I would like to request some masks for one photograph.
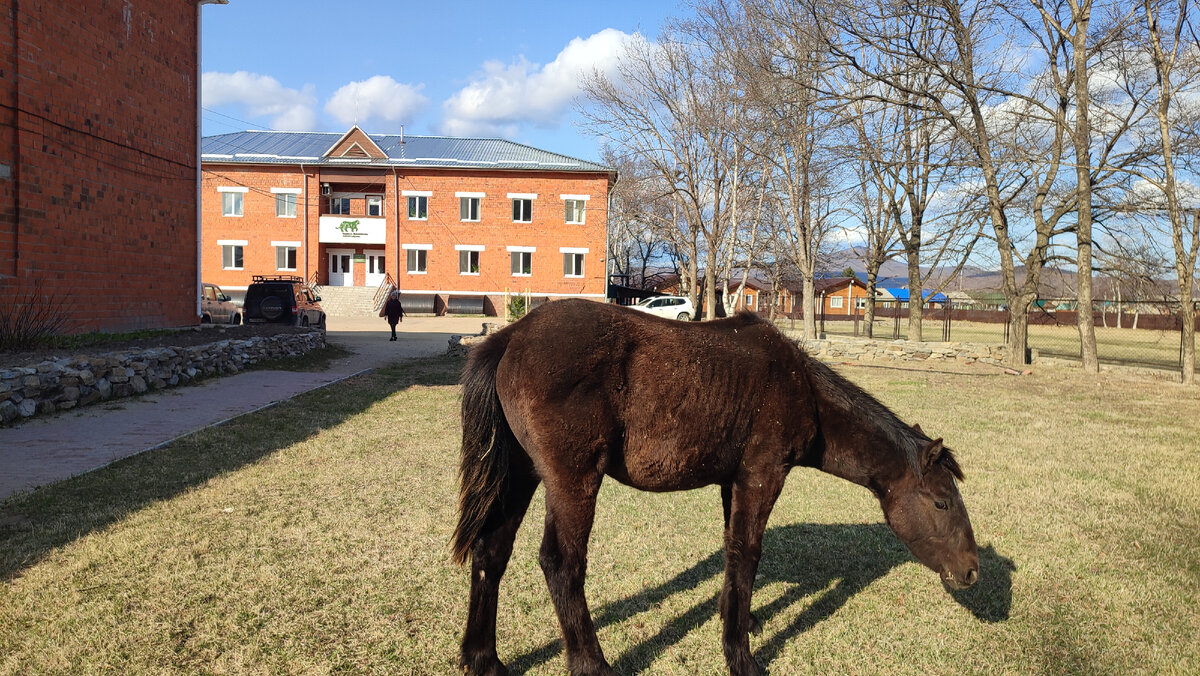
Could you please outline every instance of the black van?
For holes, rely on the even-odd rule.
[[[258,323],[282,323],[298,326],[311,326],[322,329],[326,329],[326,314],[319,303],[320,298],[314,295],[301,276],[274,276],[254,275],[247,289],[243,306],[244,321],[249,324]]]

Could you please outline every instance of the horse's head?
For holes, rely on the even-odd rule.
[[[962,472],[950,451],[943,446],[941,439],[924,442],[918,460],[919,466],[891,483],[878,494],[888,525],[922,563],[938,574],[947,586],[957,589],[969,588],[978,580],[979,560],[971,523],[956,483],[963,478]]]

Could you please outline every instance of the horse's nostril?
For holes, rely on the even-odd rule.
[[[964,580],[967,585],[973,585],[978,579],[977,569],[972,569],[967,572]]]

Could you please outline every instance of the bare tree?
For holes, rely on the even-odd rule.
[[[1190,143],[1193,154],[1196,150],[1196,136],[1186,133],[1186,140],[1181,139],[1180,130],[1195,132],[1196,120],[1181,120],[1179,94],[1184,91],[1196,92],[1197,79],[1200,75],[1200,58],[1196,28],[1191,19],[1191,3],[1187,0],[1143,0],[1141,16],[1156,84],[1155,114],[1160,145],[1161,170],[1157,171],[1147,170],[1141,176],[1161,194],[1169,225],[1179,289],[1179,308],[1183,332],[1183,365],[1181,371],[1182,381],[1187,384],[1195,382],[1195,305],[1193,298],[1197,253],[1200,248],[1200,205],[1193,205],[1191,223],[1187,224],[1185,209],[1182,203],[1176,164],[1176,146],[1181,142]]]
[[[658,177],[639,164],[636,158],[621,157],[613,148],[606,148],[603,153],[603,162],[617,170],[619,178],[611,192],[608,225],[608,256],[610,273],[624,276],[631,285],[644,288],[649,267],[668,255],[669,237],[677,231],[670,221],[671,206]]]
[[[678,223],[687,226],[672,243],[690,260],[692,280],[698,271],[694,267],[701,254],[705,259],[704,302],[707,318],[715,317],[716,277],[730,225],[727,202],[734,179],[730,161],[742,112],[728,61],[686,30],[688,26],[677,24],[665,26],[660,42],[630,41],[613,77],[596,71],[584,78],[582,88],[590,104],[581,109],[587,126],[652,169],[668,188],[678,210]]]

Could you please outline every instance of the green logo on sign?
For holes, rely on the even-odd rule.
[[[348,220],[342,222],[337,228],[344,234],[350,232],[357,232],[360,221],[358,220]]]

